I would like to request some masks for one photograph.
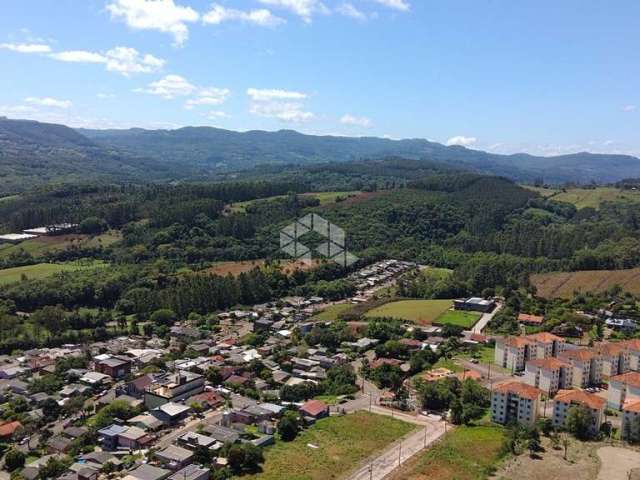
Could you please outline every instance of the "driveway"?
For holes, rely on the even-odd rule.
[[[488,324],[503,306],[501,303],[498,303],[492,312],[488,313],[484,313],[472,328],[471,331],[473,333],[481,334]]]

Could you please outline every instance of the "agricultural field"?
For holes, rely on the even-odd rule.
[[[346,303],[340,304],[334,304],[329,306],[311,317],[311,320],[318,321],[336,321],[341,313],[348,311],[354,307],[352,304]]]
[[[206,273],[223,276],[230,274],[236,276],[250,271],[256,268],[263,268],[266,264],[265,260],[261,259],[255,260],[239,261],[216,262],[209,268],[200,273]],[[314,260],[310,262],[289,260],[281,260],[274,263],[279,264],[282,271],[287,274],[291,274],[296,270],[308,271],[318,267],[322,262],[322,260]]]
[[[479,319],[481,315],[479,313],[453,310],[448,310],[437,318],[433,323],[437,325],[453,325],[462,327],[465,329],[470,329]]]
[[[504,431],[501,427],[487,426],[461,426],[448,433],[441,441],[424,453],[416,455],[391,476],[389,480],[485,480],[490,476],[502,457],[504,436]]]
[[[97,236],[91,236],[80,234],[73,234],[50,236],[43,236],[30,240],[25,241],[15,245],[11,244],[0,244],[0,258],[23,251],[35,257],[41,256],[47,253],[63,250],[70,247],[85,247],[89,248],[100,247],[107,247],[122,239],[121,233],[117,231],[110,231]]]
[[[587,207],[598,209],[603,202],[624,201],[629,201],[640,202],[640,191],[635,190],[621,189],[613,187],[600,187],[588,189],[581,188],[557,189],[550,189],[534,187],[526,187],[538,193],[544,197],[559,201],[570,203],[574,205],[579,209]]]
[[[435,323],[437,319],[451,308],[452,304],[452,300],[400,300],[402,301],[391,302],[378,307],[374,308],[366,313],[366,317],[390,317],[408,320],[423,325],[427,325]]]
[[[599,293],[605,291],[615,285],[620,285],[624,290],[636,295],[640,294],[640,268],[633,269],[593,271],[559,272],[532,275],[530,278],[531,284],[535,286],[539,297],[550,299],[555,298],[571,298],[576,291]]]
[[[327,480],[343,478],[351,471],[357,468],[359,463],[414,430],[416,426],[393,418],[361,411],[350,415],[330,417],[319,421],[307,430],[303,432],[292,442],[279,442],[265,450],[265,461],[262,472],[254,475],[243,476],[242,480]]]
[[[71,262],[58,264],[46,263],[11,268],[0,270],[0,285],[5,285],[19,281],[23,278],[39,280],[53,275],[57,273],[89,269],[101,268],[107,265],[101,261],[92,261],[83,263]]]
[[[312,192],[301,194],[304,196],[316,198],[320,201],[320,206],[335,203],[338,198],[346,198],[358,196],[361,192],[357,191],[345,191],[343,192]],[[246,212],[247,207],[257,202],[266,201],[271,201],[288,197],[286,195],[279,195],[265,198],[230,204],[226,209],[229,213],[242,213]]]

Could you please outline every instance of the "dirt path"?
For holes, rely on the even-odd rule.
[[[597,480],[627,480],[629,471],[634,468],[640,468],[640,452],[634,451],[629,449],[617,447],[606,446],[598,449],[597,454],[601,462],[601,468],[598,474]]]

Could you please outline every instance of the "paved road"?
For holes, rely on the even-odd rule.
[[[494,309],[491,313],[484,313],[476,324],[472,327],[471,332],[474,333],[481,334],[488,324],[493,318],[498,311],[502,308],[502,304],[498,303]]]
[[[445,422],[431,420],[424,417],[415,417],[410,415],[394,413],[395,417],[414,423],[423,427],[390,446],[381,453],[363,463],[363,466],[348,476],[344,480],[383,480],[396,469],[419,452],[433,444],[445,433]],[[380,407],[373,407],[374,413],[390,415],[389,411]]]

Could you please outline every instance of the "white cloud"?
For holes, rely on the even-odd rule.
[[[372,0],[379,4],[389,8],[401,11],[405,11],[405,12],[410,10],[410,5],[407,1],[403,0]]]
[[[455,146],[453,145],[462,146],[470,146],[476,143],[478,139],[475,137],[455,136],[448,139],[446,143],[447,146]]]
[[[248,88],[247,93],[251,100],[250,112],[255,115],[271,118],[276,118],[284,122],[295,123],[301,123],[309,121],[315,117],[313,113],[305,110],[303,102],[309,95],[301,92],[276,89],[264,89]]]
[[[263,89],[249,88],[247,91],[247,95],[254,101],[262,101],[285,100],[302,100],[307,98],[307,94],[299,92],[275,89]]]
[[[188,38],[189,33],[187,23],[199,21],[200,15],[194,9],[184,6],[176,5],[173,0],[113,0],[106,8],[111,14],[112,18],[122,18],[130,28],[142,30],[155,30],[173,35],[176,45],[183,45]]]
[[[68,100],[61,100],[49,97],[41,97],[43,98],[35,97],[27,97],[24,101],[30,104],[42,106],[66,109],[72,107],[72,102]]]
[[[18,44],[14,43],[0,43],[0,48],[9,50],[20,53],[33,54],[47,53],[51,52],[51,47],[45,44],[27,43],[22,43]]]
[[[245,11],[236,9],[228,8],[218,4],[213,4],[210,11],[203,16],[203,22],[206,24],[212,24],[217,25],[227,21],[237,21],[254,24],[259,26],[272,27],[285,23],[284,19],[274,15],[268,9],[256,9]]]
[[[104,53],[94,52],[82,50],[75,50],[58,52],[48,55],[52,58],[59,61],[75,63],[89,63],[104,64],[107,70],[119,73],[125,76],[140,73],[152,73],[162,68],[165,64],[164,60],[149,54],[142,55],[134,48],[120,46],[111,49]]]
[[[310,24],[313,15],[318,14],[328,15],[331,11],[319,0],[258,0],[263,4],[287,10],[300,17],[306,22]]]
[[[372,126],[372,122],[369,118],[365,117],[357,117],[350,114],[346,114],[340,118],[340,123],[344,125],[362,127],[368,128]]]
[[[359,21],[364,21],[368,19],[367,14],[356,8],[353,4],[349,3],[343,3],[337,7],[336,10],[338,13],[344,16],[350,17]]]
[[[146,89],[137,89],[136,91],[160,96],[167,99],[172,99],[178,96],[188,96],[197,91],[197,87],[189,82],[187,79],[179,75],[169,74],[159,80],[150,83]]]
[[[637,106],[635,105],[627,105],[623,107],[623,111],[626,112],[633,112],[637,110]]]
[[[214,88],[205,88],[199,90],[197,93],[198,97],[189,99],[185,103],[185,108],[190,109],[200,105],[211,106],[220,105],[224,103],[230,94],[230,89]]]
[[[4,115],[8,116],[29,114],[37,112],[37,109],[34,107],[26,105],[0,105],[0,115]]]
[[[213,111],[213,110],[208,112],[206,116],[211,119],[230,118],[230,115],[223,111]]]

